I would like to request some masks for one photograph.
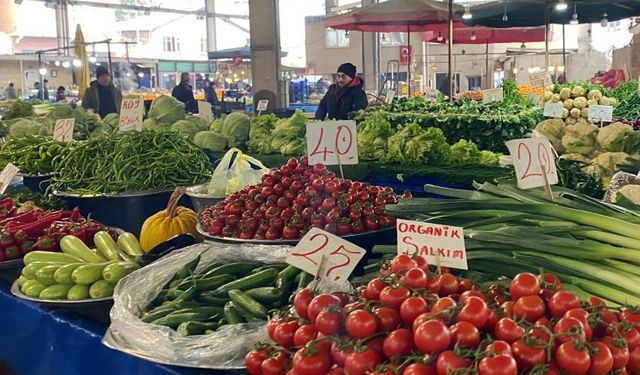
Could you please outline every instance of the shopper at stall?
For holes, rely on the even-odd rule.
[[[185,104],[187,111],[193,113],[197,113],[197,104],[194,98],[192,85],[191,87],[190,82],[190,74],[185,72],[181,74],[181,79],[180,83],[172,90],[172,96],[181,102]]]
[[[348,113],[367,108],[368,103],[366,94],[363,88],[364,81],[356,75],[356,67],[350,63],[344,63],[338,67],[336,78],[336,83],[332,84],[321,101],[315,115],[316,119],[323,120],[326,118],[330,119],[343,120],[348,119]]]
[[[60,86],[57,88],[56,95],[56,100],[57,102],[64,101],[66,100],[65,89],[65,87],[64,86]]]
[[[14,88],[14,83],[10,82],[8,86],[5,90],[6,98],[8,100],[13,100],[18,99],[17,93],[15,87]]]
[[[92,109],[94,112],[99,114],[101,118],[104,118],[107,114],[120,112],[119,111],[122,100],[122,94],[120,90],[113,85],[110,73],[105,67],[99,66],[96,71],[96,80],[90,83],[90,87],[86,90],[82,99],[82,107],[86,109]]]
[[[39,95],[39,98],[42,98],[42,100],[47,101],[49,100],[49,94],[48,89],[49,91],[48,84],[48,80],[46,79],[43,80],[42,92],[42,96]]]

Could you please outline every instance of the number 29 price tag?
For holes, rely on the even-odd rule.
[[[360,260],[367,251],[341,238],[317,228],[312,228],[299,242],[292,253],[285,258],[287,263],[304,271],[322,278],[327,279],[333,282],[342,282],[346,281]],[[322,274],[318,274],[318,270],[322,271]]]
[[[547,180],[549,185],[553,185],[558,183],[558,177],[555,162],[555,156],[548,139],[544,137],[537,137],[535,138],[519,139],[506,142],[507,147],[513,160],[517,179],[517,184],[520,189],[526,189],[545,186]],[[546,173],[546,179],[542,174]]]
[[[356,126],[355,121],[324,121],[320,122],[313,122],[307,123],[306,128],[307,152],[309,160],[309,164],[313,165],[318,163],[326,165],[351,165],[358,164],[358,158],[356,132]]]
[[[64,142],[69,142],[73,140],[73,132],[75,124],[75,118],[68,119],[57,119],[54,128],[53,136],[54,140]]]

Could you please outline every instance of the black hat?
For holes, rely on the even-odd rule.
[[[339,66],[337,70],[338,73],[343,73],[348,76],[352,78],[354,78],[356,74],[356,66],[350,63],[344,63]]]
[[[110,74],[107,68],[102,66],[98,66],[96,70],[96,78],[98,78],[102,76],[103,75],[110,75]]]

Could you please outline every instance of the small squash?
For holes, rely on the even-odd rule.
[[[154,214],[146,219],[143,224],[141,229],[140,240],[141,249],[146,253],[159,244],[179,234],[191,234],[198,236],[196,228],[197,222],[197,214],[191,209],[181,206],[177,206],[178,202],[185,190],[182,188],[177,188],[172,194],[167,205],[167,208]]]

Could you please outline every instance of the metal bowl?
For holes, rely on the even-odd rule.
[[[206,184],[202,184],[191,186],[186,189],[185,194],[190,198],[196,212],[200,212],[207,207],[212,206],[225,199],[225,196],[219,196],[207,194],[208,183],[204,183]]]
[[[114,297],[108,297],[96,299],[89,299],[73,301],[63,300],[44,300],[27,296],[21,292],[18,284],[18,280],[15,280],[11,287],[11,293],[15,296],[22,299],[42,304],[53,306],[86,306],[103,304],[108,303],[112,303]]]

